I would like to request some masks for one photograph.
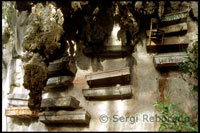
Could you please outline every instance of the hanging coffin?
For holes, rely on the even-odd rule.
[[[175,66],[180,63],[184,63],[186,60],[188,56],[187,55],[185,52],[177,52],[175,53],[171,53],[159,54],[154,57],[154,63],[156,67],[162,67],[171,66]]]
[[[72,124],[76,123],[83,124],[89,124],[90,118],[91,118],[90,114],[86,111],[81,109],[76,109],[78,110],[70,111],[63,110],[55,111],[45,111],[41,113],[39,113],[39,120],[44,123],[46,124],[55,123],[53,124],[58,123],[67,123]]]
[[[106,71],[98,72],[96,72],[86,75],[86,79],[88,84],[91,88],[94,87],[95,87],[112,86],[118,84],[120,84],[125,85],[130,83],[131,77],[129,76],[131,76],[129,68],[130,67],[126,67],[126,68],[119,69]]]
[[[130,85],[126,85],[128,86],[123,86],[107,87],[101,87],[89,89],[83,89],[83,94],[85,98],[89,100],[92,99],[121,99],[130,98],[132,95],[132,89]]]

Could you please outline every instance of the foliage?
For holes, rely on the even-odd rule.
[[[41,56],[38,55],[40,54],[34,54],[32,58],[28,64],[24,66],[25,73],[24,74],[24,81],[23,85],[26,89],[30,90],[29,96],[28,105],[31,110],[38,110],[40,107],[42,96],[42,91],[45,86],[46,86],[46,82],[48,78],[48,69],[43,61]]]
[[[17,4],[13,1],[3,1],[2,4],[2,19],[4,19],[8,25],[8,30],[13,37],[14,35],[14,30],[16,19],[15,20],[16,16],[16,10],[15,5]]]
[[[179,69],[185,73],[187,73],[191,76],[197,79],[198,79],[198,41],[195,41],[193,44],[193,45],[192,49],[188,50],[188,52],[185,48],[184,51],[187,53],[188,57],[186,58],[187,60],[184,64],[180,64],[179,67],[180,67]]]
[[[168,102],[166,96],[165,99],[164,103],[158,103],[158,102],[153,105],[158,109],[158,110],[160,113],[159,117],[160,119],[161,125],[160,123],[159,131],[171,131],[171,130],[180,132],[185,131],[193,131],[198,132],[198,125],[197,121],[193,122],[192,121],[189,117],[188,114],[184,113],[182,110],[178,110],[178,108],[177,108],[180,103]]]
[[[176,64],[179,66],[179,70],[183,72],[184,73],[189,74],[189,76],[193,78],[198,80],[198,40],[195,40],[192,44],[192,48],[188,50],[184,49],[182,50],[187,53],[188,56],[186,58],[186,62],[182,64]],[[198,86],[194,85],[193,89],[194,91],[198,91]]]
[[[49,55],[52,55],[56,49],[60,48],[60,44],[61,45],[58,41],[59,41],[63,32],[62,26],[61,26],[63,22],[60,19],[63,17],[58,13],[62,13],[57,10],[57,11],[54,9],[52,9],[51,5],[49,5],[45,7],[41,4],[37,4],[36,7],[34,7],[32,12],[29,17],[31,18],[31,22],[26,30],[26,35],[22,44],[23,50],[26,51],[34,52],[38,52],[42,55],[43,55],[47,58],[49,58]],[[52,11],[52,10],[54,10],[53,14]]]

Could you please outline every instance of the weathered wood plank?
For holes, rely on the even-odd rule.
[[[19,100],[28,100],[29,98],[29,94],[27,93],[11,93],[13,94],[9,94],[7,97],[8,99]]]
[[[60,76],[58,77],[52,77],[48,79],[47,84],[45,87],[45,89],[50,89],[54,88],[63,87],[70,85],[73,80],[74,79],[70,76]]]
[[[87,56],[91,56],[106,57],[122,57],[131,55],[132,51],[133,51],[133,47],[131,46],[90,46],[92,47],[88,47],[83,50],[83,53]]]
[[[84,95],[86,99],[119,99],[130,98],[132,95],[132,89],[130,85],[126,85],[128,86],[112,87],[101,87],[93,89],[84,89],[82,90],[83,94]]]
[[[46,124],[53,123],[78,123],[89,124],[90,118],[91,118],[90,114],[86,111],[85,110],[77,109],[78,110],[70,111],[63,110],[57,111],[46,111],[39,113],[39,120],[44,123]]]
[[[154,63],[156,67],[169,66],[174,66],[178,63],[184,63],[186,61],[186,57],[188,57],[186,53],[184,52],[177,52],[175,53],[168,53],[156,55],[154,58]]]
[[[184,36],[174,36],[172,37],[165,37],[163,41],[163,45],[167,45],[178,44],[188,44],[189,42],[189,41],[188,37]]]
[[[28,100],[9,100],[8,103],[9,105],[16,106],[28,106]]]
[[[19,107],[21,108],[17,107],[19,108],[9,108],[5,110],[5,115],[9,117],[18,118],[25,118],[38,117],[38,113],[40,112],[36,111],[33,111],[33,112],[28,108],[23,108]]]
[[[166,33],[164,34],[179,32],[186,31],[187,29],[187,23],[179,23],[181,24],[177,24],[164,27],[158,29],[165,31],[164,32]],[[149,34],[150,30],[147,30],[146,33],[148,37],[150,33]],[[153,30],[155,30],[154,28]]]
[[[124,68],[120,69],[106,71],[98,72],[91,73],[86,75],[86,79],[89,86],[92,87],[103,86],[101,85],[107,86],[119,84],[123,84],[124,85],[129,83],[131,79],[130,76],[130,72],[129,67]]]
[[[68,97],[58,98],[51,98],[43,99],[41,104],[41,108],[48,108],[46,107],[51,108],[55,108],[59,109],[60,108],[64,109],[75,108],[79,108],[80,101],[78,101],[75,97],[69,96]]]
[[[189,14],[189,11],[182,11],[184,12],[180,12],[168,14],[164,15],[162,19],[161,20],[161,26],[164,26],[178,23],[182,22],[186,22],[186,19]]]
[[[174,36],[170,37],[164,37],[163,42],[163,44],[159,43],[156,43],[156,45],[161,45],[159,46],[164,45],[184,45],[189,43],[189,38],[185,36]],[[148,46],[150,46],[148,42],[147,45]]]
[[[49,63],[48,70],[48,77],[62,76],[65,75],[74,75],[76,71],[75,69],[70,69],[69,63],[70,61],[69,57],[64,57],[62,58]]]

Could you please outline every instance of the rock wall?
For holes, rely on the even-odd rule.
[[[197,102],[192,96],[190,89],[191,88],[188,80],[185,81],[188,77],[176,71],[170,71],[166,73],[161,72],[156,69],[153,63],[153,54],[147,53],[146,46],[148,38],[144,37],[136,45],[133,52],[130,57],[113,59],[101,58],[92,58],[85,56],[82,51],[86,47],[82,42],[74,43],[76,47],[74,57],[77,71],[72,85],[61,90],[52,90],[48,92],[43,92],[42,98],[47,98],[72,96],[80,101],[80,106],[87,110],[91,116],[91,119],[89,125],[85,126],[73,124],[67,124],[59,126],[55,125],[48,126],[44,124],[37,119],[29,119],[11,118],[5,116],[5,108],[8,108],[7,94],[17,92],[29,92],[22,86],[23,77],[24,73],[21,59],[16,59],[13,61],[11,52],[13,47],[11,43],[8,43],[3,51],[3,59],[7,60],[8,62],[5,68],[3,66],[3,90],[2,123],[3,131],[158,131],[159,123],[151,119],[157,112],[153,105],[157,100],[167,96],[170,101],[181,102],[181,108],[187,113],[192,116],[192,107]],[[130,99],[116,100],[109,100],[95,101],[86,100],[82,93],[82,89],[88,89],[89,87],[86,81],[85,75],[89,73],[94,72],[110,70],[123,68],[125,67],[130,67],[131,71],[131,76],[132,96]],[[193,21],[191,17],[187,18],[188,31],[186,35],[190,39],[189,48],[192,41],[197,38],[198,28],[198,21]],[[116,34],[111,34],[107,45],[116,45]],[[10,76],[17,80],[14,82],[19,82],[17,86],[10,86],[11,82]],[[160,82],[165,82],[162,83],[165,87],[160,86]],[[164,77],[167,80],[161,81]],[[198,16],[195,13],[194,16]],[[114,30],[117,27],[113,27]]]

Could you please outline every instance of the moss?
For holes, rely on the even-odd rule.
[[[29,100],[28,105],[31,110],[39,110],[40,108],[41,101],[42,97],[42,91],[46,84],[48,76],[48,70],[44,62],[38,58],[41,56],[35,55],[34,55],[30,62],[24,68],[25,72],[24,77],[24,84],[23,84],[25,88],[30,90],[29,96],[30,96]]]
[[[33,89],[32,89],[30,93],[29,92],[29,97],[30,97],[28,101],[28,106],[30,109],[31,110],[40,110],[40,108],[42,97],[42,92],[41,91],[37,91]]]
[[[29,64],[25,66],[24,84],[24,87],[28,89],[36,88],[40,89],[44,86],[42,85],[46,83],[45,82],[47,79],[47,70],[45,69],[48,69],[43,66],[41,66],[37,64]]]

